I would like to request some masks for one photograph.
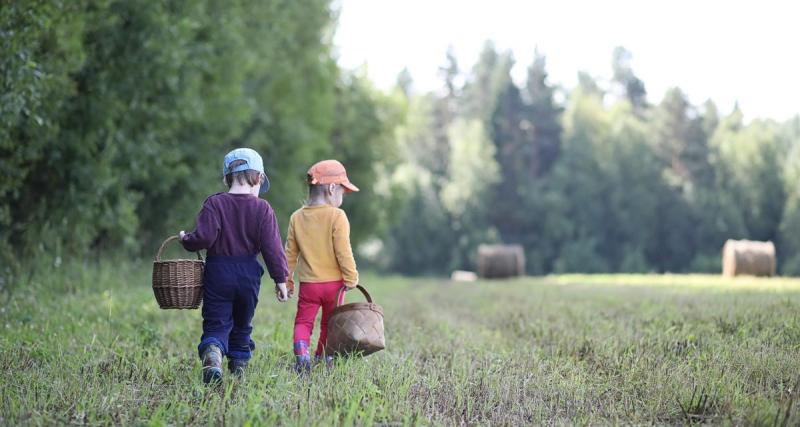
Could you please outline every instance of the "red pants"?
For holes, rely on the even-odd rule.
[[[318,344],[315,354],[320,357],[323,353],[327,337],[328,320],[336,304],[336,295],[344,285],[343,280],[338,281],[313,283],[301,283],[299,287],[298,308],[295,320],[294,331],[294,343],[295,353],[298,354],[298,349],[308,348],[311,336],[318,311],[322,307],[321,327]],[[342,301],[344,298],[344,293],[342,293]]]

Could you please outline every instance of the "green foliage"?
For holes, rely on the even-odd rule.
[[[800,233],[796,232],[800,229],[800,181],[800,115],[796,118],[786,123],[780,131],[780,138],[792,147],[785,160],[784,173],[784,189],[786,196],[786,201],[778,231],[777,246],[779,253],[784,253],[790,255],[785,257],[781,267],[783,273],[793,275],[800,275]]]
[[[344,73],[337,87],[336,121],[331,133],[329,153],[329,157],[338,158],[345,162],[348,169],[348,177],[360,188],[360,192],[346,198],[345,208],[352,223],[357,225],[351,230],[351,240],[357,244],[366,240],[377,230],[384,228],[391,219],[392,213],[387,207],[391,199],[391,194],[380,189],[376,184],[386,180],[385,175],[391,172],[398,156],[397,148],[394,144],[392,132],[394,124],[400,121],[402,109],[393,99],[382,95],[372,88],[365,77]]]
[[[403,202],[395,220],[388,228],[386,233],[391,239],[386,239],[385,255],[388,268],[401,274],[416,275],[433,275],[453,268],[453,250],[456,236],[452,233],[450,217],[428,181],[413,179],[405,190]],[[422,174],[418,170],[415,174]]]
[[[554,261],[553,271],[557,273],[571,272],[584,273],[604,273],[609,271],[609,267],[603,258],[598,252],[596,247],[597,243],[595,239],[588,238],[581,240],[571,240],[562,245],[558,258]]]
[[[441,154],[449,151],[449,140],[436,139],[433,116],[435,101],[432,97],[422,96],[408,99],[403,97],[407,105],[404,122],[395,129],[395,136],[402,165],[384,181],[384,185],[391,193],[392,205],[396,207],[395,219],[381,235],[383,243],[383,264],[390,270],[407,274],[437,274],[452,266],[452,243],[454,239],[450,226],[450,218],[439,194],[446,179],[442,171],[450,159],[442,159]],[[441,147],[444,141],[448,146]]]
[[[498,207],[487,205],[494,184],[499,180],[500,176],[494,154],[495,148],[488,136],[481,121],[474,119],[470,120],[456,119],[450,126],[448,137],[451,145],[450,150],[449,172],[441,193],[442,202],[450,217],[451,231],[456,238],[453,249],[454,267],[464,269],[475,265],[475,252],[479,244],[497,240],[493,229],[485,227],[492,211]]]
[[[7,274],[18,265],[13,249],[24,244],[31,245],[38,244],[35,234],[40,231],[42,236],[61,231],[61,224],[42,223],[42,216],[56,220],[60,215],[50,215],[41,203],[42,195],[32,183],[44,183],[60,192],[69,191],[69,183],[58,179],[43,160],[50,155],[51,142],[57,137],[68,100],[78,90],[70,75],[79,69],[85,57],[80,37],[85,24],[85,18],[74,12],[81,6],[71,3],[39,1],[26,3],[12,2],[0,7],[0,69],[3,75],[0,99],[0,168],[3,178],[0,182],[0,259],[3,263]],[[65,207],[61,207],[59,214],[63,213]]]
[[[777,241],[780,270],[793,274],[800,270],[800,245],[793,236],[800,223],[800,198],[796,190],[800,118],[783,124],[758,120],[745,124],[738,109],[722,117],[712,101],[694,107],[679,88],[669,89],[659,104],[648,104],[644,84],[633,72],[630,53],[621,47],[613,53],[611,98],[591,76],[579,72],[579,86],[570,92],[563,105],[557,101],[560,89],[548,84],[545,58],[537,53],[522,88],[510,78],[513,59],[509,52],[499,52],[488,42],[461,88],[454,84],[461,76],[451,53],[443,70],[444,92],[409,97],[410,113],[397,142],[408,149],[405,159],[430,179],[421,186],[431,186],[415,204],[414,217],[440,224],[430,228],[448,230],[451,236],[430,235],[442,248],[435,252],[440,274],[454,266],[474,268],[474,248],[481,242],[521,243],[526,249],[528,273],[571,272],[644,272],[719,271],[720,248],[729,237]],[[452,134],[442,139],[440,129],[475,120],[482,122],[493,147],[493,163],[488,152],[472,151],[468,159],[453,154],[444,162],[441,152],[460,150]],[[453,206],[468,206],[469,218],[459,217]],[[480,175],[457,172],[485,164]],[[398,238],[401,228],[381,237],[388,243]],[[402,260],[412,251],[399,251],[388,256]],[[494,183],[488,191],[473,183],[477,181]],[[448,250],[452,251],[451,263],[446,262]]]
[[[479,209],[482,205],[481,201],[490,187],[498,180],[498,167],[494,160],[494,147],[489,140],[481,122],[477,120],[466,121],[458,120],[451,125],[448,133],[451,146],[450,170],[442,194],[443,203],[449,211],[455,215],[461,215],[466,211],[472,209]]]
[[[473,67],[471,77],[464,85],[463,94],[462,109],[467,116],[485,120],[489,120],[497,108],[500,94],[507,89],[510,82],[509,72],[513,66],[513,58],[510,52],[498,52],[492,42],[486,42],[480,54],[478,61]]]
[[[721,173],[724,179],[720,188],[731,195],[738,208],[747,234],[756,240],[774,240],[784,209],[786,197],[784,185],[783,163],[787,155],[787,149],[777,136],[774,123],[757,121],[744,128],[741,122],[741,113],[736,111],[723,121],[711,140],[718,148],[722,162]]]
[[[524,127],[530,129],[530,138],[535,148],[536,159],[535,166],[537,174],[541,175],[549,172],[559,156],[562,127],[560,120],[560,116],[563,110],[555,101],[555,89],[547,82],[548,75],[546,68],[546,58],[537,52],[533,63],[529,68],[523,99],[527,98],[526,119],[520,124]]]
[[[745,123],[739,109],[723,115],[711,101],[695,107],[678,88],[670,89],[659,103],[648,103],[644,82],[633,72],[631,53],[620,47],[612,53],[610,86],[579,72],[578,87],[568,91],[549,83],[545,57],[536,52],[523,85],[512,80],[513,55],[487,42],[474,66],[463,69],[450,49],[440,70],[442,88],[432,93],[416,94],[407,69],[398,78],[397,91],[379,93],[362,73],[339,70],[331,47],[336,15],[329,0],[227,2],[223,8],[213,1],[40,0],[10,3],[0,9],[2,91],[0,111],[0,287],[24,265],[17,260],[48,254],[53,257],[89,257],[102,253],[149,254],[163,237],[191,227],[203,197],[222,190],[219,159],[230,149],[245,145],[262,152],[273,186],[267,197],[282,223],[305,199],[305,172],[312,163],[325,158],[341,159],[362,193],[345,198],[355,245],[369,243],[371,265],[405,273],[443,274],[454,268],[474,268],[476,246],[488,242],[520,243],[526,248],[528,273],[583,271],[711,271],[726,238],[776,240],[781,271],[800,273],[800,240],[794,237],[800,222],[800,195],[797,190],[800,117],[782,124],[763,119]]]
[[[632,54],[623,47],[619,46],[614,49],[612,60],[613,82],[620,86],[622,93],[637,113],[641,113],[647,106],[646,95],[646,90],[643,81],[638,78],[633,72],[630,62],[632,58]]]
[[[361,241],[385,221],[380,198],[372,195],[377,172],[390,158],[389,130],[398,117],[391,103],[359,77],[340,72],[332,58],[330,36],[334,23],[328,0],[229,2],[223,7],[212,1],[84,1],[15,2],[0,9],[2,36],[3,101],[0,112],[0,168],[4,176],[0,189],[0,251],[5,259],[45,251],[61,255],[81,255],[93,250],[151,251],[158,241],[182,228],[190,228],[204,196],[224,189],[220,177],[222,155],[236,146],[249,146],[262,153],[273,186],[266,198],[275,206],[281,224],[304,198],[304,175],[309,165],[325,157],[336,157],[345,163],[365,193],[353,202],[355,243]]]

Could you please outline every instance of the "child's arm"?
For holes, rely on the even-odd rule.
[[[359,277],[350,242],[350,226],[349,221],[344,211],[339,210],[340,214],[335,218],[333,226],[333,241],[335,254],[346,286],[353,289],[359,282]]]
[[[288,273],[287,286],[290,296],[294,291],[294,274],[299,254],[299,248],[294,234],[293,215],[290,219],[287,235],[286,250],[285,250],[288,263]]]
[[[218,218],[212,205],[207,198],[197,217],[195,230],[183,235],[181,242],[184,248],[189,251],[196,251],[210,248],[216,240],[219,234],[220,226]]]
[[[268,204],[267,209],[262,224],[261,233],[261,253],[270,276],[276,284],[282,284],[286,282],[288,271],[286,257],[284,252],[278,225],[274,212]]]

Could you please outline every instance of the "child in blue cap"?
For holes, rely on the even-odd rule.
[[[257,196],[269,189],[269,181],[265,173],[261,156],[254,150],[247,148],[237,148],[224,157],[223,176],[229,191],[212,195],[206,199],[197,217],[196,229],[190,233],[180,232],[182,245],[189,251],[207,249],[202,310],[203,332],[198,349],[203,365],[203,382],[208,383],[222,379],[222,357],[227,355],[229,371],[240,376],[245,370],[255,345],[250,336],[252,329],[251,321],[257,304],[261,278],[265,271],[257,260],[257,254],[261,253],[270,276],[274,282],[278,301],[285,302],[288,298],[286,284],[288,268],[275,215],[269,203]]]

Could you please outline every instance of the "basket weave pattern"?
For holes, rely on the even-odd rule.
[[[197,260],[182,259],[176,260],[161,260],[162,253],[166,245],[171,241],[178,240],[179,236],[171,236],[163,242],[156,255],[153,265],[152,283],[154,295],[161,309],[195,309],[199,307],[202,301],[203,291],[203,282],[204,262],[199,254]]]
[[[365,356],[381,350],[385,348],[385,343],[383,315],[383,311],[381,307],[373,302],[368,292],[360,284],[357,288],[365,295],[368,303],[354,303],[338,306],[334,309],[328,322],[328,332],[326,346],[326,354],[360,354]],[[342,300],[337,297],[337,301]]]

